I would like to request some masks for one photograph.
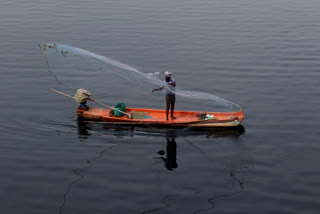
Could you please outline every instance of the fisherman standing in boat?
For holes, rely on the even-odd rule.
[[[169,72],[167,70],[165,73],[165,81],[163,86],[159,88],[153,89],[152,92],[156,91],[160,91],[164,89],[166,90],[166,117],[168,121],[169,119],[168,114],[169,116],[169,110],[171,106],[171,117],[172,119],[176,119],[173,114],[174,110],[175,102],[175,97],[174,88],[176,85],[175,81],[172,77],[171,79],[172,73]]]

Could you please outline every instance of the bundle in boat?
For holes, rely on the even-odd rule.
[[[86,104],[87,100],[90,98],[91,94],[90,92],[82,88],[78,89],[75,95],[75,100],[80,104],[80,108],[88,108],[88,106]]]

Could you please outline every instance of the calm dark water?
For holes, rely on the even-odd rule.
[[[318,213],[320,208],[320,174],[319,117],[320,19],[320,5],[319,1],[278,0],[264,1],[244,0],[206,1],[176,0],[152,1],[148,0],[124,1],[28,1],[15,0],[0,3],[0,62],[2,102],[0,108],[0,209],[5,213],[206,213]],[[243,107],[247,116],[240,130],[168,130],[145,127],[112,127],[99,124],[83,124],[77,122],[75,110],[78,104],[49,91],[48,87],[59,88],[59,84],[48,72],[44,59],[39,52],[38,43],[48,41],[61,42],[112,57],[147,72],[170,70],[181,88],[211,93],[236,102]],[[114,97],[121,97],[124,91],[114,90],[115,84],[96,93],[106,103],[115,103]],[[78,79],[84,82],[91,81],[102,84],[104,80],[93,75],[90,79]],[[148,105],[148,99],[137,100],[136,106]]]

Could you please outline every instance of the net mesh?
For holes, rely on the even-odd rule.
[[[181,90],[178,86],[173,90],[164,84],[164,74],[160,72],[150,73],[144,73],[135,68],[105,56],[99,55],[89,51],[68,45],[55,43],[39,43],[41,54],[45,56],[49,70],[60,84],[71,90],[75,90],[75,88],[85,88],[101,100],[106,99],[111,102],[125,102],[131,106],[149,108],[155,108],[164,107],[163,96],[167,91],[176,95],[176,110],[206,111],[213,112],[235,112],[241,110],[240,106],[230,101],[215,95],[202,92]],[[151,89],[162,87],[166,90],[152,93]],[[138,101],[143,99],[143,103]]]

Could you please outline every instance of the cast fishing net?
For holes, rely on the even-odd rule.
[[[111,105],[118,102],[124,102],[131,107],[150,108],[161,109],[165,108],[164,94],[167,90],[176,95],[176,105],[175,110],[183,110],[213,112],[235,112],[241,110],[240,106],[232,102],[217,96],[203,92],[189,91],[179,89],[179,82],[174,91],[167,87],[164,83],[164,74],[159,72],[149,73],[144,73],[133,67],[107,57],[82,49],[63,44],[51,43],[39,43],[41,54],[45,56],[49,71],[66,90],[75,90],[79,88],[84,88],[90,91],[93,97]],[[152,93],[152,89],[164,86],[164,90]]]

